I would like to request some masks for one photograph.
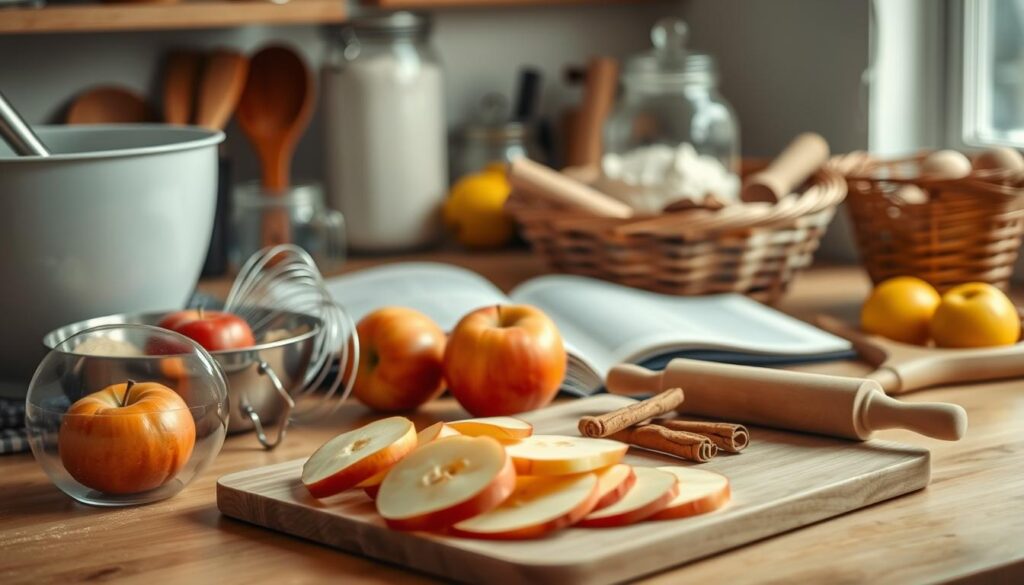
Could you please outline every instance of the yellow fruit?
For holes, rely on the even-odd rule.
[[[507,244],[514,235],[514,224],[504,211],[504,204],[512,190],[501,168],[493,165],[481,172],[464,177],[454,185],[444,206],[444,216],[446,224],[453,230],[459,243],[469,248],[495,248]]]
[[[931,335],[939,347],[966,348],[1011,345],[1019,340],[1021,329],[1020,317],[1015,305],[1001,290],[987,283],[975,282],[960,285],[949,290],[942,296],[942,300],[931,321]]]
[[[930,335],[929,324],[941,300],[940,295],[930,284],[916,277],[902,276],[889,279],[876,286],[862,308],[861,315],[861,326],[864,331],[905,343],[922,345],[928,342]]]

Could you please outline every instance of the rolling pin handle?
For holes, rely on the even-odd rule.
[[[622,364],[612,368],[606,379],[606,388],[609,393],[628,396],[659,393],[662,389],[662,372],[654,371],[632,364]]]
[[[879,391],[869,393],[862,412],[861,425],[866,432],[894,428],[907,429],[929,437],[944,440],[959,440],[964,436],[967,426],[967,415],[965,410],[958,405],[942,403],[905,403],[890,397]]]

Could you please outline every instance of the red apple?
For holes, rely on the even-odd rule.
[[[401,307],[386,307],[370,313],[359,322],[357,329],[360,346],[360,355],[357,375],[353,391],[356,398],[372,409],[386,412],[411,410],[436,397],[443,391],[443,359],[446,342],[446,335],[429,317],[412,309]]]
[[[229,312],[197,310],[185,310],[169,314],[158,323],[159,327],[171,330],[192,339],[209,351],[229,350],[250,347],[256,344],[253,333],[248,323],[240,317]],[[180,353],[181,349],[162,342],[152,341],[147,346],[147,353],[153,355]]]
[[[553,321],[537,308],[526,305],[505,305],[481,308],[466,315],[456,326],[449,339],[444,358],[444,373],[450,392],[467,411],[478,417],[510,415],[540,408],[551,402],[563,381],[567,364],[563,341]]]
[[[151,382],[139,383],[129,382],[109,386],[76,401],[63,417],[58,440],[61,461],[68,473],[81,484],[106,494],[126,494],[137,493],[157,488],[176,476],[190,458],[195,442],[195,423],[186,403],[177,393],[163,385]]]

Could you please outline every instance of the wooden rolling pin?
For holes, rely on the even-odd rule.
[[[537,197],[541,197],[555,203],[569,206],[599,216],[617,218],[630,218],[633,214],[633,208],[587,185],[553,169],[522,157],[515,160],[509,165],[508,178],[513,188],[521,189]]]
[[[791,193],[827,162],[830,155],[829,146],[822,136],[814,133],[804,133],[796,137],[771,163],[767,168],[748,177],[744,183],[741,193],[741,199],[746,202],[775,202]]]
[[[871,380],[680,359],[673,359],[661,373],[633,365],[617,365],[609,374],[606,385],[609,392],[627,395],[656,393],[668,388],[681,387],[686,397],[678,410],[683,413],[857,440],[867,440],[874,431],[893,428],[907,429],[929,437],[946,440],[957,440],[963,437],[967,424],[966,412],[958,405],[942,403],[905,403],[887,396],[877,382]]]

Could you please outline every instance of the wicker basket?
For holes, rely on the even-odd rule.
[[[521,226],[522,234],[553,270],[603,279],[630,286],[668,294],[687,295],[739,292],[769,304],[779,299],[798,270],[810,264],[813,253],[847,190],[841,173],[830,165],[817,173],[804,191],[785,198],[777,204],[757,203],[732,205],[716,210],[699,208],[643,218],[620,219],[582,215],[579,211],[557,206],[524,190],[515,190],[505,207]]]
[[[872,280],[876,283],[894,276],[911,275],[924,279],[941,291],[965,282],[983,281],[1005,289],[1012,274],[1024,232],[1024,176],[1014,176],[996,171],[981,171],[959,180],[920,180],[920,165],[927,153],[910,158],[886,161],[867,159],[848,173],[848,209],[855,228],[856,239],[862,260]]]

